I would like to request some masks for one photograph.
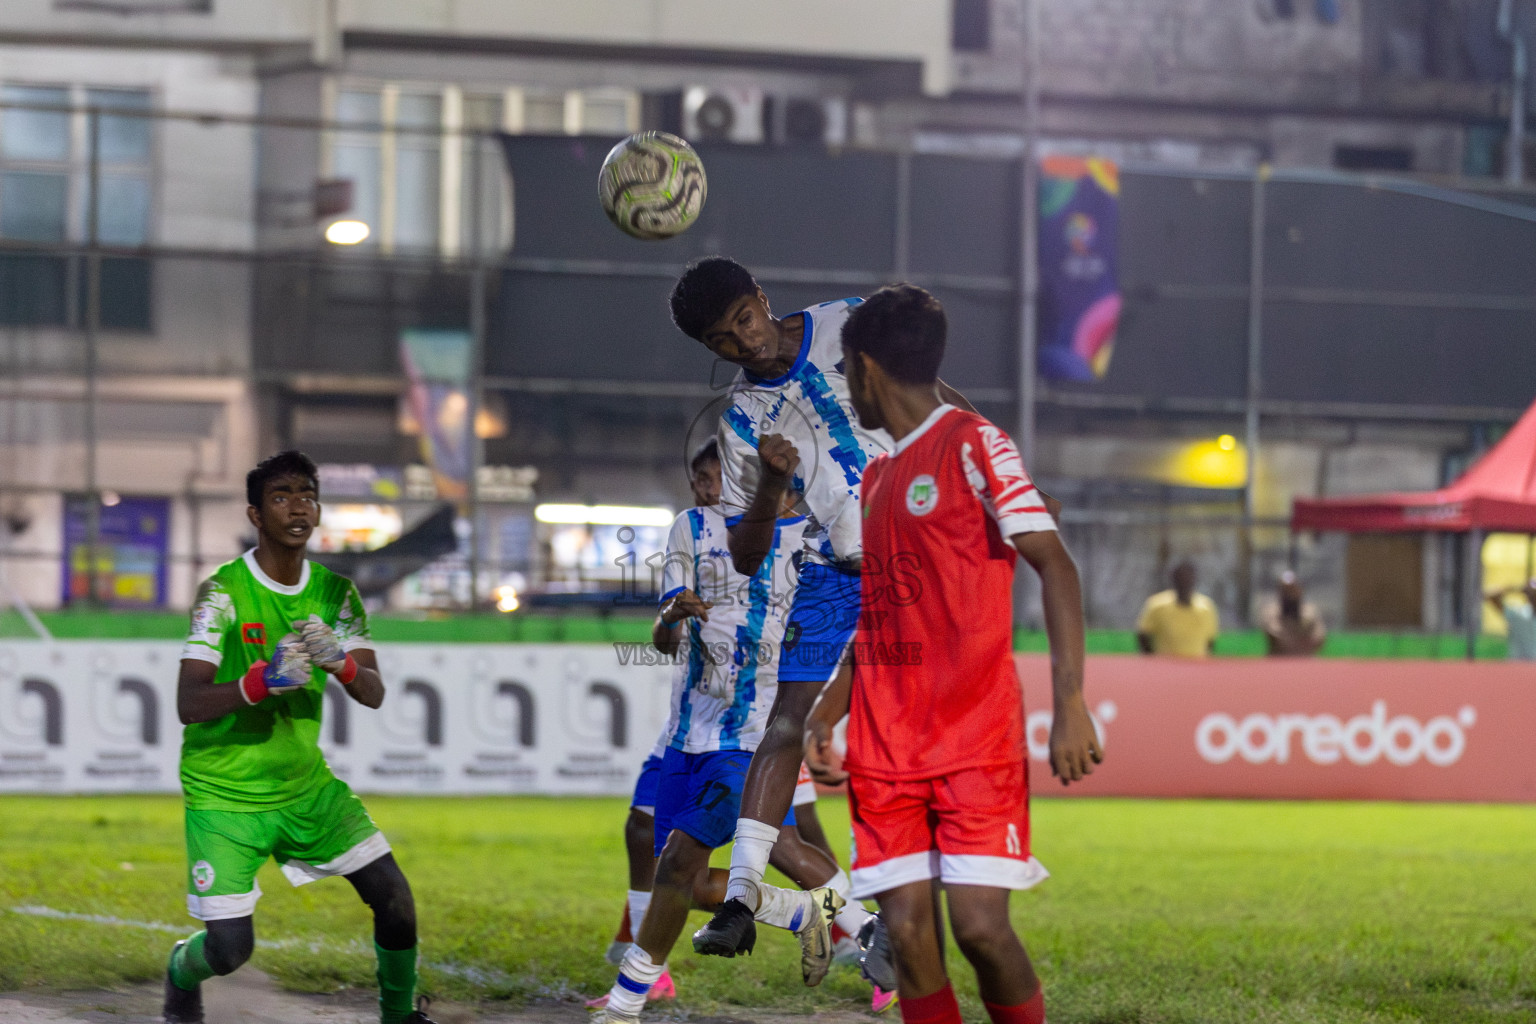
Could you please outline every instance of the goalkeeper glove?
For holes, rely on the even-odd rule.
[[[299,632],[304,648],[313,662],[336,677],[344,684],[350,683],[356,676],[357,666],[351,655],[344,651],[332,628],[323,622],[317,614],[312,613],[306,620],[293,622]]]
[[[298,635],[290,633],[279,641],[270,660],[256,662],[240,681],[241,693],[248,704],[255,704],[270,695],[284,693],[304,687],[309,683],[312,670],[312,662]]]

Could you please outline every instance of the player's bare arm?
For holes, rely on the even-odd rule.
[[[1052,772],[1065,784],[1085,778],[1104,757],[1083,697],[1084,653],[1084,620],[1080,579],[1074,562],[1055,531],[1037,531],[1011,536],[1012,543],[1041,578],[1045,624],[1051,656],[1054,715],[1049,744]]]
[[[377,665],[376,653],[364,647],[351,652],[356,666],[356,673],[350,682],[344,684],[344,689],[353,700],[370,708],[378,708],[383,704],[386,690]]]
[[[782,509],[785,495],[790,491],[794,471],[800,464],[799,453],[791,441],[779,434],[768,434],[759,439],[758,454],[761,465],[758,486],[748,510],[738,523],[729,527],[728,542],[734,569],[745,577],[754,575],[773,545],[775,526]]]
[[[804,744],[804,762],[816,781],[826,785],[836,785],[848,779],[848,772],[833,767],[833,737],[837,724],[848,715],[851,699],[853,664],[849,660],[839,670],[818,699],[806,721]]]
[[[689,618],[697,618],[708,622],[708,611],[714,603],[701,599],[692,589],[685,589],[663,604],[653,623],[652,642],[658,651],[669,656],[676,653],[682,641],[682,623]]]
[[[1063,508],[1062,502],[1039,489],[1037,484],[1036,489],[1054,522],[1059,526],[1061,513]]]
[[[249,705],[237,686],[214,683],[217,667],[210,662],[193,659],[183,659],[181,665],[178,680],[177,706],[179,718],[183,725],[215,720]]]

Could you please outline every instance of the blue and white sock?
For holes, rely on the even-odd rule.
[[[650,989],[664,971],[664,965],[654,965],[650,956],[637,944],[632,944],[626,954],[615,982],[610,991],[608,1007],[617,1013],[626,1016],[637,1016],[645,1006]]]

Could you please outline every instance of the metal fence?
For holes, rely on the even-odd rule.
[[[682,262],[725,250],[752,267],[779,311],[908,278],[933,289],[950,310],[953,340],[944,375],[1002,425],[1047,439],[1094,429],[1111,438],[1199,431],[1239,434],[1254,465],[1263,465],[1270,424],[1418,424],[1443,451],[1468,447],[1471,425],[1509,422],[1536,392],[1532,329],[1536,209],[1411,180],[1261,170],[1257,176],[1122,167],[1123,324],[1108,376],[1096,385],[1038,384],[1019,358],[1025,179],[1019,161],[797,147],[700,147],[712,184],[704,218],[678,240],[646,244],[625,238],[603,220],[592,185],[611,138],[501,135],[487,111],[337,104],[338,120],[175,113],[89,95],[68,104],[0,101],[0,517],[13,524],[5,559],[11,587],[41,605],[67,576],[65,526],[40,528],[71,493],[85,495],[85,550],[101,549],[102,498],[157,493],[174,501],[163,557],[174,568],[165,601],[183,604],[199,574],[238,550],[246,462],[291,443],[327,462],[398,466],[419,460],[416,440],[400,428],[402,330],[455,329],[471,338],[470,418],[492,423],[472,449],[473,466],[534,466],[539,497],[681,506],[683,439],[730,376],[670,326],[663,299]],[[1080,472],[1041,456],[1040,476],[1070,499],[1066,526],[1088,574],[1090,617],[1118,626],[1176,555],[1210,550],[1208,575],[1229,611],[1243,617],[1272,565],[1315,558],[1320,578],[1341,561],[1333,548],[1298,549],[1258,502],[1254,486],[1150,498],[1132,486],[1090,494]],[[444,584],[443,604],[462,602],[543,556],[508,556],[471,471],[460,555],[469,586]],[[325,243],[322,227],[341,215],[371,219],[372,239],[354,248]],[[98,558],[81,560],[86,595],[99,594]],[[63,126],[65,150],[25,149]],[[1035,386],[1036,411],[1020,415],[1020,389]]]

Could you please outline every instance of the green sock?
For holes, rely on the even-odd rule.
[[[417,948],[413,946],[405,950],[393,951],[384,949],[375,943],[381,1024],[399,1024],[412,1013],[417,976]]]
[[[191,991],[197,989],[200,983],[212,977],[215,973],[204,958],[203,949],[207,933],[203,931],[197,933],[189,939],[175,947],[168,966],[171,980],[175,986],[185,991]]]

